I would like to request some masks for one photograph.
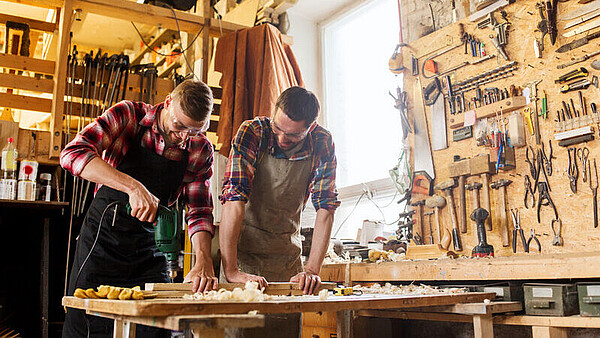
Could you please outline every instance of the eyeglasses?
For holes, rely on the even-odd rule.
[[[275,124],[274,120],[270,120],[270,124],[274,134],[278,136],[282,135],[291,141],[301,141],[308,133],[310,129],[310,128],[306,129],[304,132],[298,133],[287,133],[282,130]]]
[[[188,127],[179,121],[175,116],[174,112],[169,108],[170,119],[171,117],[171,123],[174,132],[180,133],[184,133],[190,136],[197,136],[201,134],[207,130],[210,122],[209,118],[205,121],[203,127],[199,128],[194,128]]]

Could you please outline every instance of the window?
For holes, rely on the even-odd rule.
[[[393,93],[402,80],[393,75],[388,69],[388,61],[398,41],[398,15],[397,0],[374,0],[327,24],[322,28],[324,83],[324,108],[327,128],[332,132],[336,148],[336,155],[338,160],[337,185],[341,188],[389,177],[388,170],[395,166],[400,152],[402,139],[399,113],[394,107],[394,100],[389,96],[388,91]]]

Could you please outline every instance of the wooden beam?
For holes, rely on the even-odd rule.
[[[204,22],[204,17],[197,15],[175,10],[176,17],[170,9],[146,4],[139,4],[133,1],[121,0],[74,0],[73,9],[81,9],[90,13],[146,24],[151,24],[156,26],[160,26],[166,29],[177,30],[177,22],[182,31],[194,33],[198,32]]]
[[[23,23],[29,25],[30,29],[53,33],[56,29],[56,23],[42,21],[16,16],[0,13],[0,23],[4,24],[8,21],[18,22]]]
[[[0,107],[28,110],[43,112],[50,112],[52,109],[52,100],[50,99],[29,96],[12,94],[4,93],[0,93]]]
[[[344,273],[345,264],[325,265],[322,270],[322,280],[338,281],[341,276],[351,274],[351,282],[367,282],[404,281],[408,282],[419,281],[452,281],[475,280],[516,280],[539,279],[588,278],[600,278],[600,252],[582,252],[580,253],[563,253],[540,255],[525,254],[508,257],[498,257],[491,259],[472,259],[466,260],[458,259],[409,261],[395,262],[386,262],[378,264],[368,263],[351,263],[349,272]],[[544,269],[539,269],[540,265]]]
[[[51,138],[50,143],[49,158],[57,157],[60,155],[62,139],[64,100],[68,62],[68,58],[70,41],[70,34],[73,12],[73,0],[65,0],[60,15],[60,26],[58,35],[57,54],[57,60],[55,63],[53,97],[50,125]]]
[[[63,0],[4,0],[2,1],[7,1],[9,2],[22,4],[29,5],[37,7],[47,8],[54,9],[58,7],[62,7],[64,2]]]
[[[532,327],[532,337],[535,338],[567,338],[567,332],[566,328],[546,327],[534,327],[536,326]]]
[[[491,314],[484,315],[473,315],[474,334],[475,338],[494,338],[493,329],[493,320]]]
[[[5,73],[0,73],[0,87],[5,87],[9,88],[26,90],[47,93],[53,93],[53,80],[47,79],[40,79],[28,76],[23,76],[15,74]]]
[[[39,73],[50,74],[54,74],[55,68],[55,62],[53,61],[38,59],[16,55],[0,53],[0,67],[10,68],[20,70],[25,70]]]

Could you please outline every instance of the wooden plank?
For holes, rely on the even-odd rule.
[[[62,305],[91,311],[131,316],[155,316],[245,313],[249,311],[256,310],[261,313],[288,313],[330,311],[336,312],[344,310],[363,309],[400,308],[412,307],[445,305],[468,302],[478,302],[495,297],[495,293],[467,293],[463,294],[441,295],[401,295],[397,296],[385,295],[371,295],[330,297],[326,300],[321,300],[317,297],[295,297],[257,302],[236,302],[198,301],[179,299],[156,299],[150,300],[128,301],[97,299],[81,299],[70,296],[63,298]]]
[[[441,312],[472,315],[480,315],[501,313],[522,311],[523,307],[521,302],[511,302],[507,301],[505,302],[475,303],[463,303],[445,306],[441,306],[422,308],[407,309],[406,311],[431,312]]]
[[[50,79],[38,78],[27,76],[23,76],[15,74],[5,73],[0,73],[0,87],[5,87],[9,88],[26,90],[47,93],[53,93],[53,88],[54,82]]]
[[[57,60],[55,64],[53,94],[53,98],[50,122],[50,128],[51,136],[49,154],[49,158],[57,157],[60,155],[62,139],[64,100],[68,62],[68,58],[70,42],[69,38],[71,27],[73,12],[73,0],[65,0],[60,15],[60,25],[57,48]]]
[[[9,14],[0,13],[0,23],[6,24],[7,21],[10,21],[24,23],[28,25],[30,29],[53,33],[57,28],[55,23],[48,22],[31,19],[18,16],[9,15]]]
[[[185,291],[192,292],[192,283],[145,283],[145,290],[152,291]],[[264,292],[268,292],[271,290],[299,290],[299,283],[279,282],[270,282]],[[244,289],[245,283],[219,283],[217,289],[221,289],[232,290],[236,288],[240,288]],[[323,282],[321,285],[321,289],[333,289],[336,285],[335,283],[327,282]]]
[[[30,110],[35,111],[46,112],[50,112],[52,109],[52,100],[48,99],[30,96],[10,94],[6,93],[0,93],[0,106],[8,108]]]
[[[521,96],[515,96],[504,100],[473,109],[475,111],[477,120],[495,116],[499,114],[501,107],[504,115],[505,114],[521,108],[526,105],[526,101],[525,97]],[[455,115],[451,115],[448,120],[450,128],[456,129],[464,126],[464,114],[457,114]]]
[[[529,326],[550,327],[577,328],[600,328],[600,317],[583,317],[578,315],[563,317],[515,315],[498,315],[493,317],[494,324],[503,325]],[[471,322],[473,317],[469,315],[446,313],[416,312],[406,311],[396,311],[384,310],[369,309],[358,311],[356,315],[370,317],[391,318],[409,320],[449,321],[450,322]]]
[[[64,2],[63,0],[2,0],[5,1],[29,5],[38,7],[55,9],[57,7],[62,7]]]
[[[131,65],[138,65],[143,58],[145,53],[150,52],[156,47],[160,45],[167,37],[177,32],[174,30],[164,29],[160,34],[149,42],[148,41],[148,46],[144,46],[142,51],[135,56],[130,62]],[[166,60],[166,56],[162,58]],[[156,66],[158,67],[159,65],[157,62]]]
[[[137,324],[162,328],[177,331],[183,331],[187,329],[199,330],[210,329],[235,328],[243,328],[264,327],[264,315],[260,314],[253,315],[249,314],[219,315],[201,315],[179,316],[155,317],[144,317],[122,316],[98,312],[89,312],[87,313],[102,317],[116,320],[120,320]]]
[[[0,53],[0,67],[9,68],[20,70],[25,70],[39,73],[50,74],[54,75],[55,69],[55,62],[53,61],[38,59],[34,58],[8,54],[4,53]]]
[[[352,282],[411,281],[426,281],[441,280],[445,281],[476,280],[514,280],[537,279],[586,278],[600,278],[600,252],[581,252],[577,253],[559,253],[543,255],[526,254],[509,257],[498,257],[491,259],[452,259],[425,261],[386,262],[378,264],[366,263],[350,264]],[[338,264],[322,267],[325,274],[323,279],[334,280],[343,274],[344,264]],[[339,269],[333,273],[331,269]]]

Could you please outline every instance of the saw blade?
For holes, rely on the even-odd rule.
[[[413,96],[415,103],[413,106],[414,128],[414,166],[413,171],[417,171],[421,170],[426,172],[434,181],[435,175],[433,163],[432,153],[429,140],[429,136],[425,114],[425,106],[423,96],[423,91],[419,77],[416,77],[416,83],[414,87]],[[444,101],[439,96],[438,100]],[[420,103],[416,101],[420,99]]]
[[[570,22],[565,25],[564,29],[567,29],[580,24],[593,18],[600,16],[600,9],[597,9],[592,12],[585,15]]]
[[[562,21],[566,21],[574,19],[580,16],[584,15],[593,11],[600,8],[600,0],[596,0],[592,2],[584,5],[576,9],[561,16],[560,15],[560,20]]]
[[[596,19],[589,22],[577,28],[562,34],[565,37],[570,37],[590,30],[600,26],[600,18],[596,18]]]
[[[440,95],[431,107],[431,120],[430,118],[432,129],[431,137],[432,147],[433,151],[440,150],[448,148],[447,133],[446,119],[445,110],[445,102],[443,95]]]

